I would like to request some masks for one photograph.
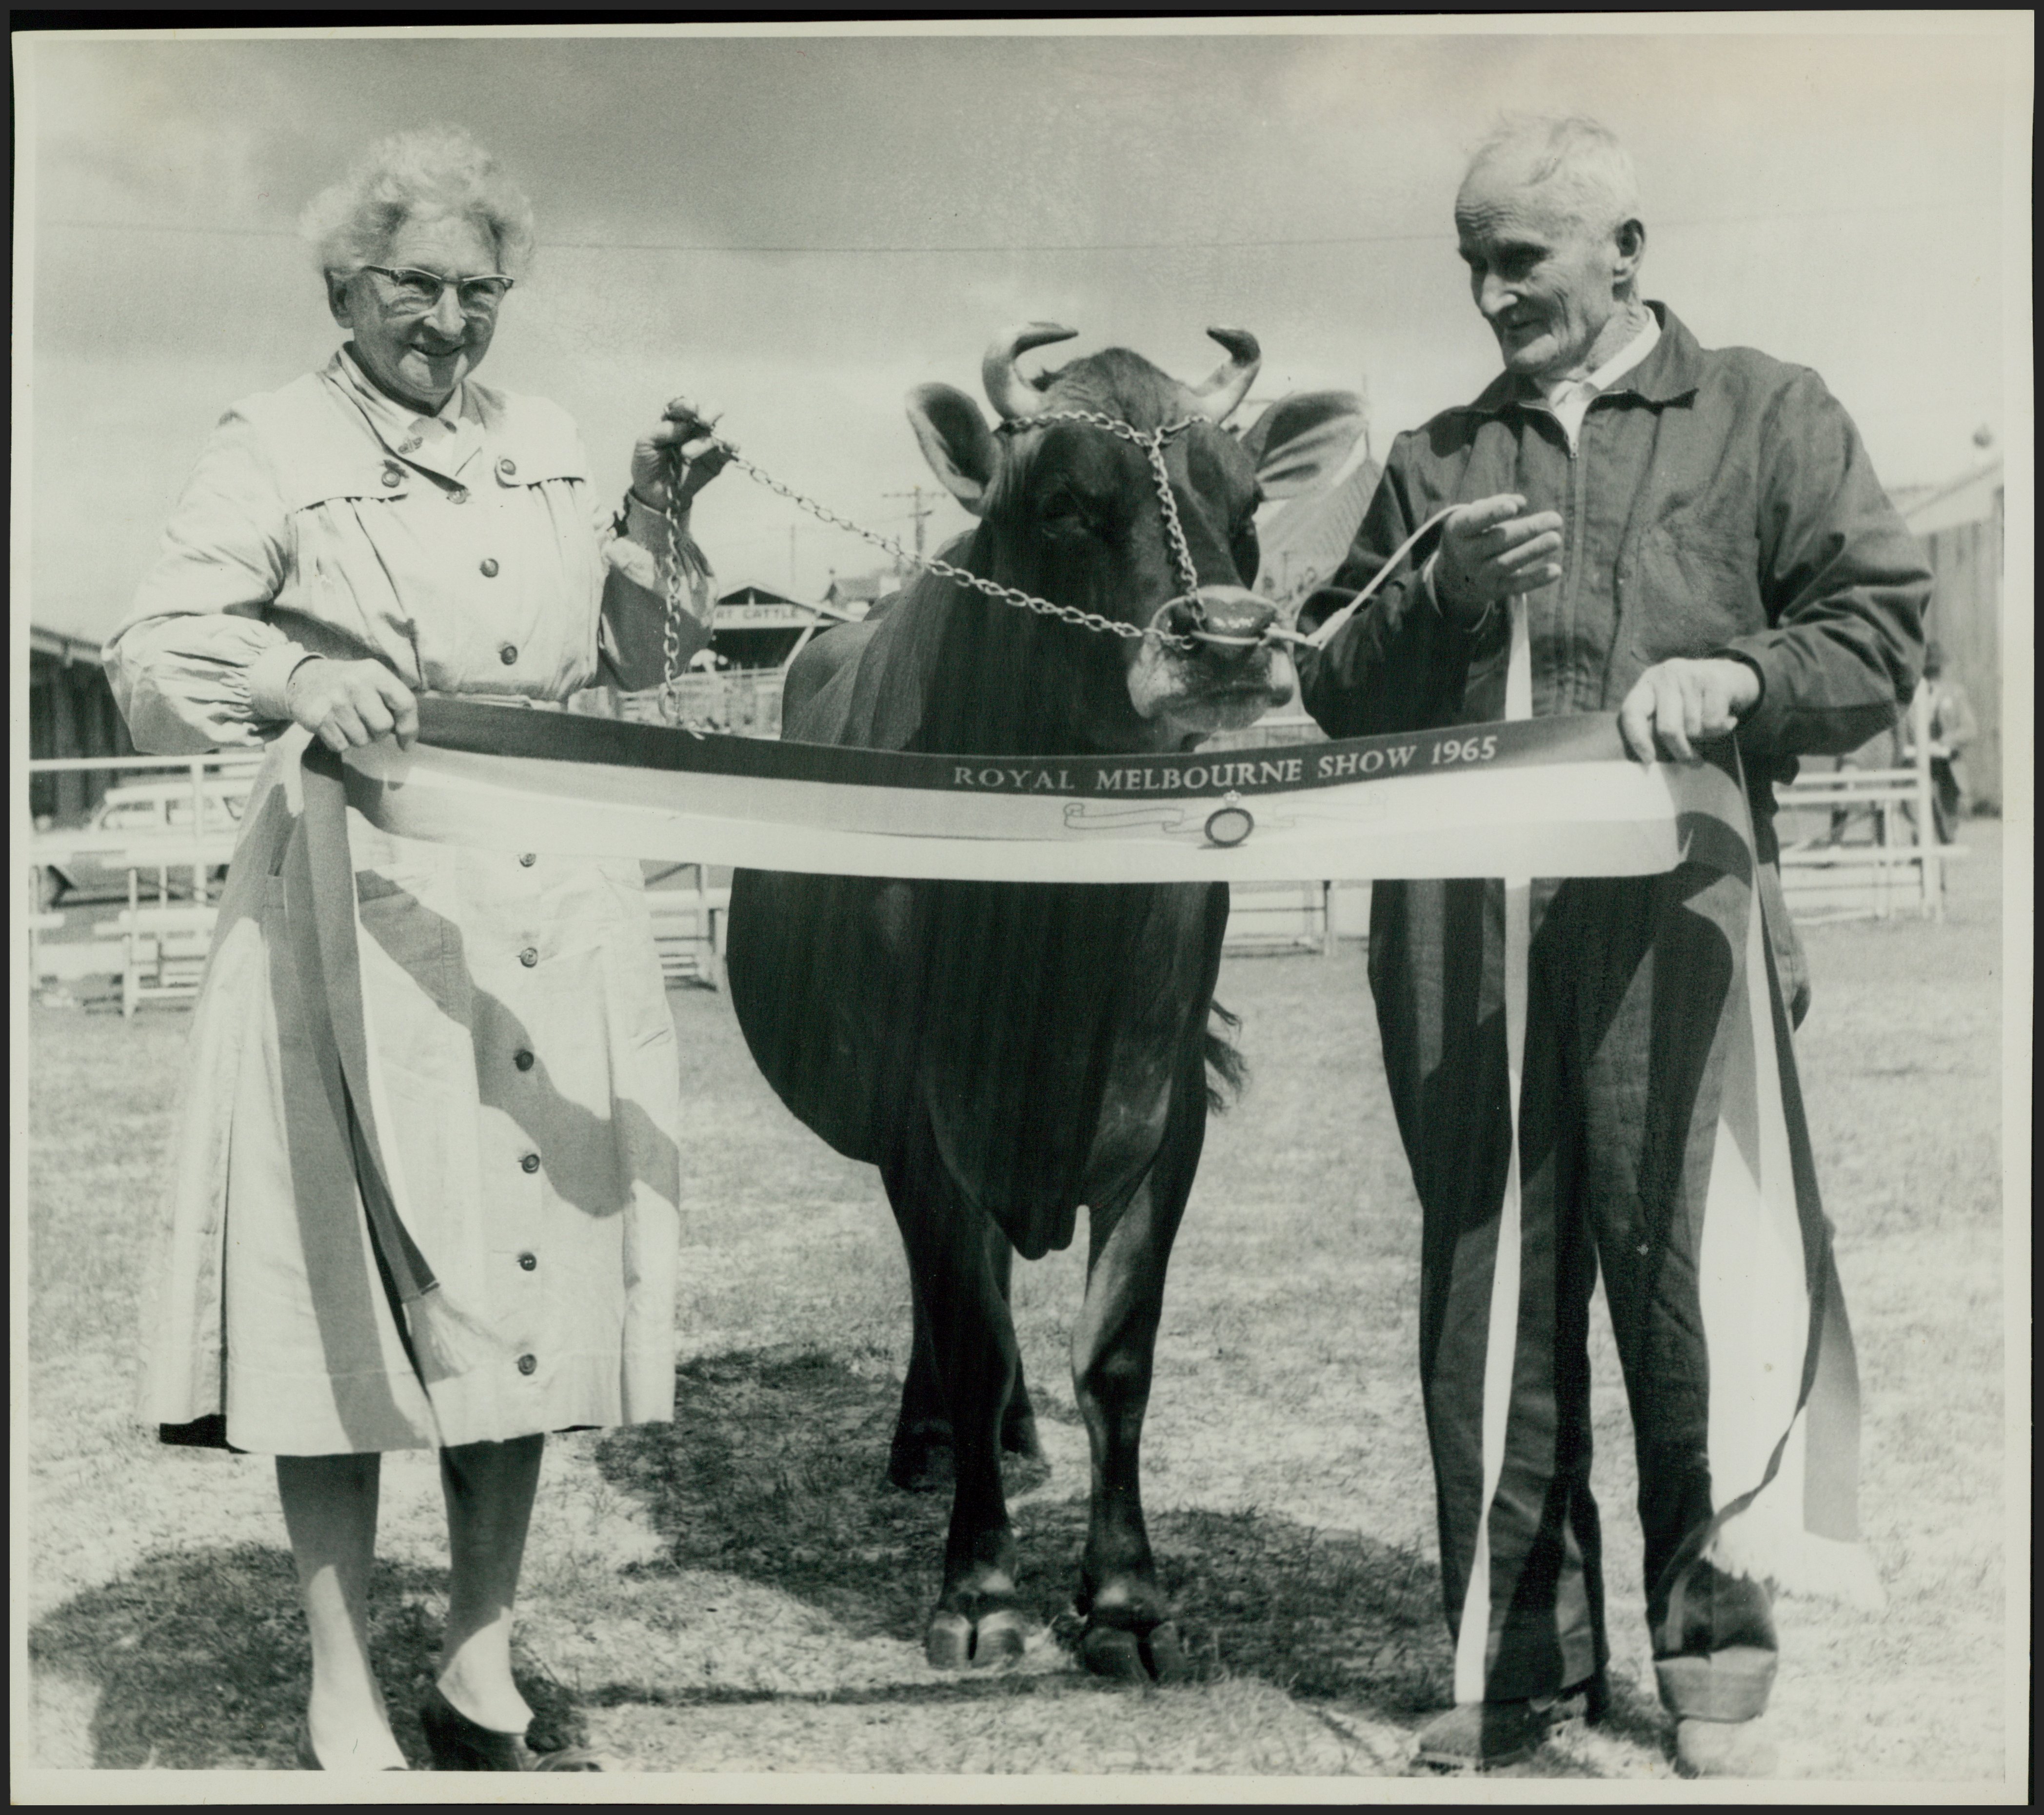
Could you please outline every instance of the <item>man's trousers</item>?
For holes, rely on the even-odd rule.
[[[1736,1057],[1741,1041],[1787,1039],[1778,969],[1750,932],[1756,870],[1733,859],[1654,876],[1533,883],[1523,900],[1524,1015],[1515,1182],[1506,1003],[1507,891],[1497,881],[1378,883],[1374,892],[1370,964],[1390,1088],[1424,1214],[1420,1367],[1437,1487],[1441,1562],[1449,1623],[1458,1640],[1457,1701],[1546,1696],[1587,1679],[1606,1663],[1599,1516],[1590,1492],[1589,1299],[1601,1268],[1634,1424],[1650,1624],[1657,1659],[1739,1660],[1763,1702],[1775,1644],[1765,1590],[1702,1559],[1727,1498],[1758,1483],[1713,1482],[1713,1347],[1740,1327],[1723,1313],[1746,1283],[1723,1284],[1723,1231],[1704,1283],[1705,1211],[1731,1188],[1726,1129],[1746,1115]],[[1762,1253],[1744,1315],[1762,1317],[1792,1370],[1805,1351],[1811,1303],[1800,1254],[1785,1262]],[[1767,1026],[1756,1030],[1748,974],[1757,961],[1766,975]],[[1681,1700],[1679,1666],[1661,1675],[1665,1698]],[[1754,1418],[1788,1422],[1773,1400]],[[1799,1100],[1792,1117],[1807,1172]],[[1812,1256],[1831,1276],[1827,1241]],[[1713,1200],[1713,1164],[1728,1175]]]

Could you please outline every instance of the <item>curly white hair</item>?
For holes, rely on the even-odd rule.
[[[1479,171],[1497,164],[1509,167],[1527,188],[1542,190],[1572,217],[1600,232],[1638,213],[1640,205],[1636,177],[1631,157],[1615,132],[1587,117],[1522,113],[1507,116],[1483,139],[1470,160],[1466,182]]]
[[[402,224],[416,214],[457,214],[476,221],[490,235],[500,270],[509,276],[521,275],[535,248],[532,209],[524,193],[468,133],[457,127],[436,126],[391,135],[375,143],[344,179],[320,193],[305,209],[299,222],[301,235],[312,245],[324,273],[347,275],[378,259]]]

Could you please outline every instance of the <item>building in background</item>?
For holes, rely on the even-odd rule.
[[[1306,598],[1331,577],[1348,554],[1382,473],[1365,445],[1326,490],[1285,500],[1259,519],[1258,533],[1262,556],[1255,589],[1278,604],[1286,621],[1292,621]]]
[[[747,671],[782,669],[820,621],[815,607],[756,584],[745,584],[719,596],[713,608],[711,646],[720,667]]]
[[[851,616],[863,618],[879,600],[900,590],[907,582],[908,577],[890,567],[866,574],[840,575],[833,570],[822,602]]]
[[[32,758],[133,755],[135,751],[101,664],[99,643],[32,624],[30,630],[30,754]],[[31,815],[64,823],[80,823],[103,795],[110,779],[105,772],[32,775],[29,790]]]
[[[1945,485],[1898,493],[1896,502],[1907,526],[1922,539],[1934,581],[1927,633],[1942,647],[1947,677],[1965,685],[1980,729],[1966,755],[1975,810],[2000,813],[2003,800],[2001,671],[2004,489],[2003,462],[1999,455]]]

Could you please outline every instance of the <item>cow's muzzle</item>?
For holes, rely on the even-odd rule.
[[[1166,601],[1152,620],[1151,627],[1165,635],[1185,639],[1222,657],[1239,657],[1268,643],[1278,612],[1275,604],[1243,587],[1224,585],[1201,585],[1196,593]]]

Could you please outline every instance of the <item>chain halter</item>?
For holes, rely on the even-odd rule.
[[[1157,621],[1174,606],[1188,604],[1202,617],[1197,569],[1182,524],[1165,460],[1166,443],[1208,416],[1186,417],[1147,432],[1104,412],[1074,409],[1009,415],[999,394],[993,400],[1005,414],[995,432],[1012,435],[1063,421],[1100,428],[1141,449],[1148,461],[1179,592],[1158,607],[1148,626],[1138,626],[1044,598],[978,574],[937,557],[912,554],[897,540],[867,529],[780,482],[742,455],[731,442],[713,433],[707,438],[737,470],[827,525],[855,535],[889,554],[904,566],[918,568],[1005,604],[1086,630],[1136,642],[1154,636],[1163,646],[1191,652],[1204,643],[1249,648],[1274,638],[1297,641],[1294,634],[1272,625],[1258,638],[1223,636],[1202,629],[1180,635],[1156,628]],[[662,693],[671,713],[677,703],[682,588],[677,562],[671,554],[664,572],[667,612],[663,635],[666,677]],[[1236,402],[1254,374],[1254,340],[1233,330],[1216,330],[1212,336],[1230,348],[1231,362],[1200,394],[1210,394],[1228,380]],[[1070,337],[1074,331],[1032,326],[997,343],[986,363],[990,385],[1004,347],[1006,367],[1011,371],[1017,349]],[[674,505],[684,465],[678,448],[672,451],[665,515],[672,551],[682,547],[683,532]]]

